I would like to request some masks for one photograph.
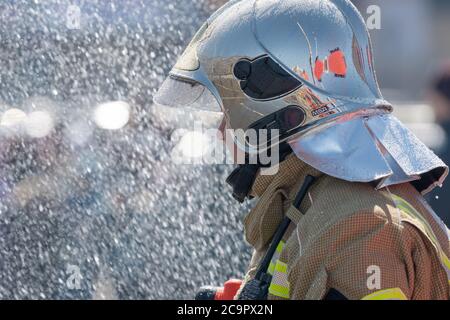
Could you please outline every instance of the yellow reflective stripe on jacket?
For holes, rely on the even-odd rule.
[[[281,254],[284,247],[285,243],[284,241],[280,241],[272,258],[268,269],[268,273],[273,276],[276,264]]]
[[[279,260],[277,260],[274,269],[274,271],[271,283],[269,287],[269,293],[275,296],[280,297],[285,299],[289,299],[289,286],[287,270],[287,265]]]
[[[279,260],[279,258],[283,250],[285,245],[285,241],[280,241],[269,266],[268,273],[272,275],[272,279],[271,283],[269,287],[269,294],[286,299],[289,299],[289,284],[287,278],[288,277],[287,272],[287,265]]]
[[[424,225],[425,231],[427,235],[430,239],[438,252],[440,259],[442,265],[447,274],[449,286],[450,284],[450,260],[442,249],[440,243],[436,237],[432,228],[428,222],[415,208],[402,198],[396,195],[392,195],[394,201],[397,207],[405,212],[409,214],[418,220]]]
[[[392,289],[387,289],[378,291],[368,295],[361,299],[362,300],[408,300],[407,298],[400,288],[390,288]]]
[[[272,295],[286,299],[289,299],[289,288],[275,284],[272,283],[269,288],[269,293]]]

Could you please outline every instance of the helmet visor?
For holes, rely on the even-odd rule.
[[[192,80],[177,78],[169,76],[163,83],[154,98],[154,103],[161,105],[176,108],[187,108],[207,111],[216,112],[222,112],[219,104],[215,98],[207,88],[201,84]]]

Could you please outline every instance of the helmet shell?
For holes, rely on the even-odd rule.
[[[235,130],[234,143],[247,153],[263,151],[260,145],[253,149],[246,141],[246,130],[283,111],[298,108],[302,112],[294,114],[300,121],[276,142],[287,141],[300,159],[326,174],[349,181],[366,182],[375,181],[378,188],[412,181],[417,189],[425,193],[442,184],[448,173],[448,167],[393,116],[391,104],[383,99],[377,81],[374,65],[370,37],[362,17],[349,0],[234,0],[219,9],[202,27],[191,42],[170,73],[171,78],[202,85],[214,98],[225,116],[227,127]],[[164,91],[169,93],[169,101],[178,92],[167,90],[167,85]],[[180,90],[184,96],[187,90]]]
[[[301,125],[324,122],[327,117],[335,118],[340,115],[362,109],[379,108],[390,110],[390,104],[383,99],[379,89],[374,70],[370,38],[363,20],[357,10],[349,1],[310,0],[243,0],[234,1],[219,9],[199,31],[171,72],[175,76],[200,82],[214,94],[227,118],[229,128],[246,130],[255,122],[272,113],[291,105],[296,105],[306,113],[306,119]],[[244,60],[253,61],[266,56],[271,58],[290,75],[298,80],[301,84],[296,90],[285,92],[268,99],[255,99],[247,95],[243,90],[233,71],[237,62]]]

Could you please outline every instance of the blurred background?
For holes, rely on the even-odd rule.
[[[214,0],[2,0],[0,8],[0,298],[61,299],[173,299],[192,298],[197,288],[206,284],[218,285],[229,278],[242,276],[251,254],[243,239],[241,221],[249,205],[240,206],[232,198],[224,182],[232,166],[186,166],[173,164],[171,153],[178,141],[152,110],[152,96],[196,30],[211,13],[226,1]],[[378,77],[385,97],[395,103],[397,115],[429,146],[450,164],[450,34],[450,2],[443,0],[354,0],[365,19],[371,19],[374,4],[380,8],[380,28],[370,30],[373,39]],[[450,225],[449,187],[432,193],[428,200],[442,218]]]

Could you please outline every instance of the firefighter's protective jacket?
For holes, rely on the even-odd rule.
[[[252,190],[253,195],[259,198],[256,205],[244,220],[246,239],[255,249],[244,283],[253,277],[259,262],[265,254],[274,233],[285,214],[293,221],[283,239],[279,244],[268,271],[273,275],[269,291],[269,299],[331,299],[335,298],[380,300],[385,299],[450,299],[450,251],[449,230],[433,212],[419,192],[409,184],[396,185],[377,191],[371,184],[353,183],[341,180],[322,174],[294,156],[290,156],[282,163],[276,175],[258,176]],[[295,209],[291,204],[307,174],[317,177],[315,184],[311,187],[299,210]]]

